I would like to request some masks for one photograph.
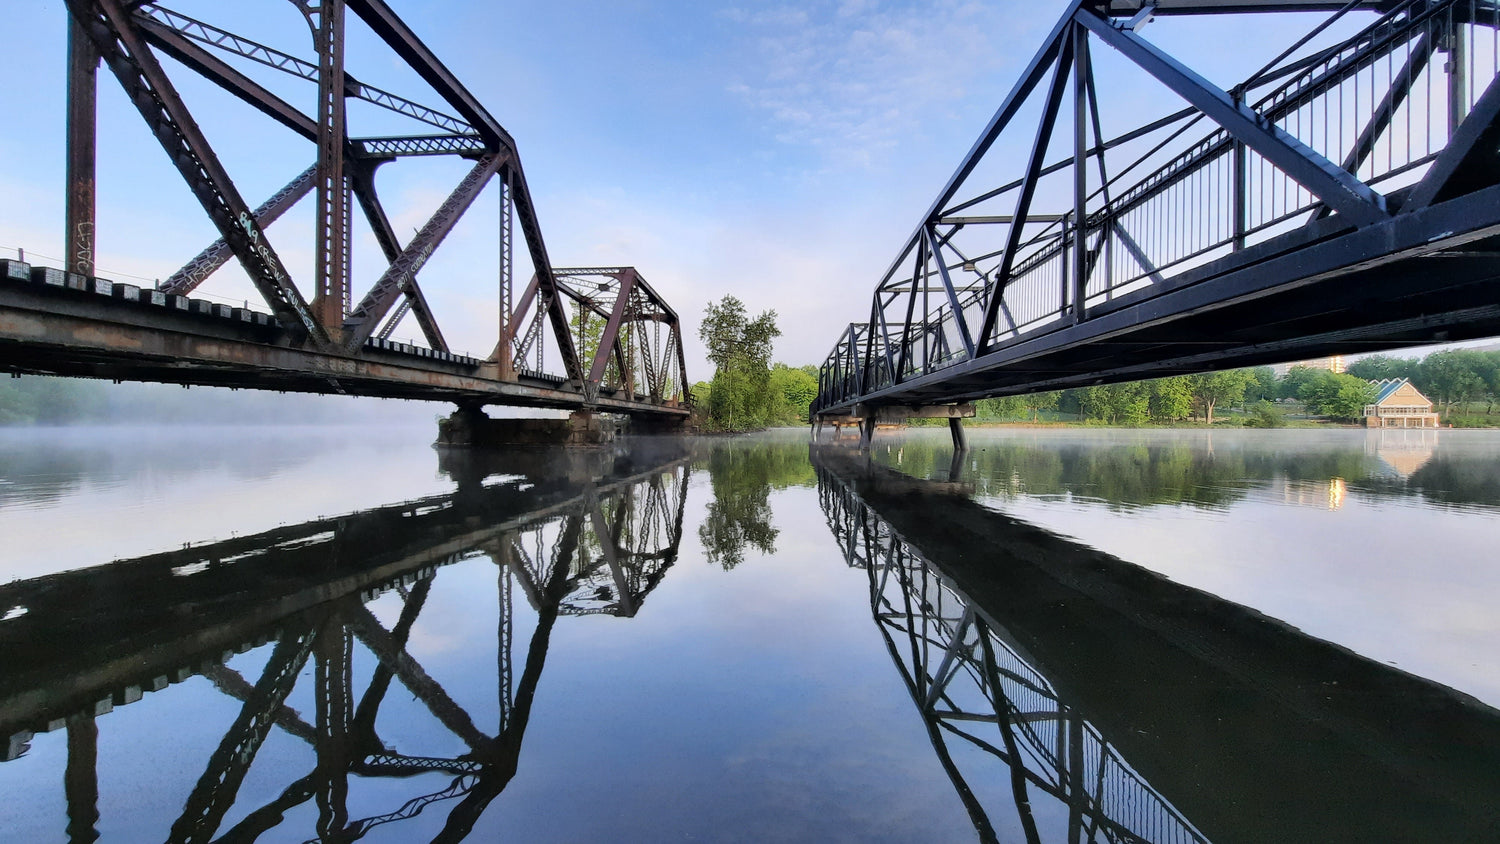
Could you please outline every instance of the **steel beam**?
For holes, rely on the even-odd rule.
[[[357,351],[377,328],[380,320],[460,218],[477,197],[500,166],[508,157],[502,154],[487,156],[479,160],[436,212],[375,283],[359,305],[355,307],[344,322],[343,348],[347,354]]]
[[[140,33],[134,27],[127,6],[119,0],[66,0],[75,20],[84,24],[101,55],[168,154],[280,322],[294,331],[298,325],[315,346],[327,345],[327,337],[269,243]]]
[[[990,284],[990,291],[982,324],[976,343],[981,352],[990,345],[997,321],[999,306],[1009,283],[1016,252],[1020,245],[1025,221],[1029,213],[1043,159],[1048,148],[1072,62],[1073,42],[1067,29],[1062,29],[1057,37],[1061,42],[1052,80],[1042,107],[1042,111],[1014,214],[1018,221],[1010,226],[1000,265]]]
[[[221,238],[201,252],[159,285],[158,289],[165,293],[185,295],[193,291],[233,256],[230,246]],[[300,174],[266,201],[253,212],[256,223],[263,231],[310,192],[315,185],[316,163]]]
[[[316,636],[313,632],[287,632],[277,644],[252,695],[210,759],[207,768],[187,800],[182,814],[173,825],[168,841],[177,844],[210,841],[234,801],[249,767],[259,750],[311,652]]]
[[[1095,35],[1201,111],[1234,136],[1284,172],[1354,225],[1367,225],[1388,218],[1385,198],[1346,171],[1208,81],[1134,32],[1118,29],[1106,19],[1089,10],[1080,10],[1074,18]]]
[[[97,73],[100,57],[95,44],[78,20],[70,15],[68,27],[67,112],[65,223],[64,244],[67,270],[87,276],[95,275],[96,247],[96,224],[95,215],[96,171]]]
[[[344,153],[347,140],[344,67],[344,0],[320,0],[318,5],[316,39],[319,61],[318,74],[316,227],[316,290],[312,306],[315,315],[326,332],[336,335],[344,321],[350,269],[349,186],[346,178]]]
[[[364,164],[353,168],[349,177],[353,192],[387,261],[393,263],[401,256],[402,249],[393,227],[376,193],[374,181],[374,166]],[[405,307],[416,316],[420,327],[430,347],[440,351],[449,351],[449,347],[439,328],[417,280],[414,272],[403,290]],[[381,331],[381,338],[386,340],[398,321],[393,318]]]
[[[298,109],[225,62],[190,41],[177,31],[148,16],[138,13],[131,20],[140,27],[145,38],[152,45],[244,102],[307,140],[314,141],[318,138],[318,123]]]

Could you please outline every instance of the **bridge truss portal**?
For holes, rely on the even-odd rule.
[[[1073,2],[878,283],[865,321],[849,325],[822,367],[815,413],[864,416],[864,406],[922,405],[1500,334],[1496,237],[1500,232],[1500,86],[1500,8],[1486,0],[1410,0],[1336,3],[1271,0],[1224,4],[1186,0],[1087,2]],[[1304,35],[1229,88],[1221,88],[1160,45],[1189,43],[1194,25],[1243,40],[1195,47],[1231,63],[1256,32],[1285,31],[1289,21]],[[1139,105],[1156,93],[1168,95],[1181,107],[1142,123]]]
[[[551,263],[514,139],[384,0],[290,0],[305,22],[267,44],[152,1],[69,0],[67,167],[65,268],[33,267],[21,260],[0,262],[0,365],[5,371],[257,388],[557,407],[586,407],[657,416],[686,416],[686,380],[677,315],[633,268],[611,268],[615,295],[579,294]],[[220,237],[150,290],[99,278],[96,269],[96,85],[101,64],[117,79]],[[444,240],[492,183],[499,194],[497,345],[485,361],[452,352],[418,275]],[[313,146],[310,164],[258,206],[248,203],[179,90],[200,96],[203,81]],[[401,238],[375,185],[379,168],[432,156],[462,159],[468,170],[410,239]],[[345,63],[345,42],[357,37],[364,56],[368,44],[386,52],[390,65],[419,78],[443,102],[437,108],[361,81]],[[298,288],[268,232],[271,225],[310,195],[314,258],[310,294]],[[238,262],[270,312],[219,305],[191,296],[229,262]],[[352,259],[356,206],[387,263],[358,297]],[[395,328],[410,314],[426,345],[392,342]],[[521,256],[534,272],[518,299],[512,279]],[[407,134],[361,135],[358,126],[410,127]],[[587,334],[591,315],[598,315],[604,330]],[[310,35],[311,55],[295,51]],[[312,114],[293,103],[314,101]]]

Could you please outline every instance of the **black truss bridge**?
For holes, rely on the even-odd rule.
[[[459,482],[456,492],[0,586],[0,601],[9,616],[0,634],[0,765],[26,754],[36,732],[67,730],[67,834],[75,841],[98,837],[98,722],[117,710],[201,676],[240,708],[176,819],[163,818],[162,838],[171,842],[249,841],[275,828],[277,837],[291,836],[285,815],[310,800],[319,807],[315,841],[355,841],[380,826],[430,812],[448,811],[440,841],[459,841],[512,779],[553,629],[560,618],[601,614],[633,618],[677,560],[691,461],[680,441],[659,438],[621,451],[549,451],[487,455],[488,465],[464,459],[442,467]],[[455,563],[473,566],[484,559],[496,567],[498,663],[493,663],[499,729],[485,729],[407,649],[433,586]],[[317,756],[312,771],[285,771],[281,795],[266,805],[234,809],[246,776],[273,731],[309,744]],[[382,705],[394,684],[419,703],[465,749],[453,756],[382,739]],[[443,788],[414,785],[404,800],[368,817],[349,817],[350,778],[408,778],[424,773],[446,775]],[[258,677],[246,677],[227,663],[252,649],[268,656]],[[382,623],[366,604],[393,593],[401,605],[394,624]],[[298,683],[313,686],[315,712],[300,713],[287,702]],[[528,603],[536,622],[529,634],[517,620],[516,601]],[[357,668],[356,651],[373,656],[373,669]]]
[[[865,321],[850,324],[821,368],[817,414],[873,418],[881,408],[908,407],[1500,334],[1500,124],[1500,10],[1492,0],[1249,0],[1225,3],[1188,0],[1075,0],[1051,31],[985,130],[880,278]],[[1271,23],[1302,22],[1301,36],[1230,87],[1219,87],[1161,46],[1191,37],[1194,26],[1235,33],[1221,52],[1238,58]],[[1166,100],[1181,107],[1145,122],[1140,104]]]
[[[0,371],[448,401],[467,406],[502,404],[621,412],[662,422],[687,417],[687,384],[678,315],[631,266],[558,270],[550,260],[514,139],[384,0],[291,0],[302,19],[273,47],[151,1],[69,0],[65,267],[39,267],[20,260],[0,262]],[[100,65],[117,79],[220,236],[149,290],[98,277],[95,222],[96,90]],[[485,357],[454,353],[417,277],[454,227],[491,184],[499,199],[497,343]],[[264,116],[264,126],[206,127],[222,132],[287,132],[312,144],[311,164],[255,208],[249,204],[180,95],[173,75],[195,75]],[[429,155],[466,160],[468,171],[416,233],[403,243],[375,186],[379,167]],[[361,81],[344,65],[346,26],[359,26],[443,101],[437,108]],[[303,233],[314,252],[310,297],[294,283],[267,229],[309,194],[314,197],[313,231]],[[237,263],[261,297],[264,310],[218,304],[192,295],[230,262]],[[366,293],[356,301],[352,260],[356,205],[385,260]],[[278,93],[286,85],[316,89],[314,114],[305,113]],[[409,314],[421,331],[422,343],[393,342],[394,332]],[[532,279],[518,297],[512,281],[518,265],[531,267]],[[379,136],[360,135],[355,125],[380,126]],[[404,124],[413,134],[391,136],[391,127]],[[516,255],[515,227],[525,254]]]

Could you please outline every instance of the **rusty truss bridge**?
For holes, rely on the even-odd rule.
[[[932,747],[982,840],[1198,844],[1232,841],[1488,840],[1500,829],[1500,812],[1492,798],[1500,776],[1492,762],[1500,748],[1500,712],[1460,692],[1355,654],[1256,612],[986,508],[972,500],[973,485],[913,479],[836,448],[812,446],[822,509],[847,564],[866,573],[872,619],[926,729]]]
[[[68,0],[66,266],[31,266],[23,260],[0,260],[0,369],[12,372],[447,401],[469,406],[497,404],[613,411],[660,421],[685,418],[687,384],[678,315],[633,267],[553,268],[514,139],[384,0],[293,0],[292,26],[275,47],[153,2]],[[96,92],[100,64],[116,78],[220,236],[149,290],[100,277],[96,269]],[[423,291],[439,280],[417,275],[456,225],[492,183],[499,198],[497,343],[485,359],[453,352]],[[259,205],[251,207],[205,132],[284,132],[308,141],[310,164]],[[467,161],[468,171],[413,236],[403,242],[375,186],[380,167],[435,155]],[[414,74],[442,101],[434,107],[362,81],[345,64],[345,42],[355,29],[392,65]],[[310,295],[296,285],[272,241],[293,239],[271,225],[311,194],[313,230],[301,233],[313,254]],[[174,73],[198,94],[206,80],[224,101],[245,103],[263,118],[263,126],[237,125],[201,126],[183,100]],[[233,261],[259,293],[266,310],[218,304],[193,295]],[[385,260],[358,298],[352,258],[356,205]],[[395,342],[393,333],[409,315],[421,331],[423,343]],[[518,292],[513,283],[517,267],[530,265],[532,281]],[[309,114],[292,101],[316,102]],[[361,135],[360,124],[384,131]]]
[[[830,420],[867,418],[981,398],[1500,334],[1500,123],[1500,7],[1490,0],[1243,0],[1075,0],[1053,28],[995,115],[878,281],[866,319],[848,326],[823,365],[814,412]],[[1191,49],[1225,63],[1255,59],[1222,87],[1172,53]],[[1258,57],[1247,46],[1272,31],[1301,33]],[[1149,121],[1143,103],[1176,102]]]
[[[308,801],[316,804],[316,827],[288,840],[355,841],[380,826],[446,810],[440,841],[460,841],[513,777],[553,629],[559,618],[592,615],[632,618],[677,560],[690,468],[688,455],[668,440],[627,452],[518,455],[512,462],[477,468],[471,461],[452,468],[458,491],[265,532],[0,586],[0,655],[0,765],[26,754],[37,732],[66,730],[66,832],[71,841],[94,841],[100,820],[98,722],[124,706],[150,706],[185,681],[202,678],[238,708],[175,819],[162,818],[161,838],[174,842],[251,841],[274,829],[276,838],[292,836],[286,816]],[[445,631],[443,619],[422,621],[429,594],[450,568],[491,564],[495,568],[497,663],[469,666],[460,680],[493,678],[494,697],[481,713],[461,705],[407,649],[413,635]],[[443,728],[437,735],[464,748],[458,755],[404,745],[380,734],[399,731],[412,714],[380,715],[392,686]],[[306,745],[307,770],[255,767],[257,755],[274,732]],[[385,781],[388,808],[366,816],[350,816],[351,779]],[[265,806],[235,805],[251,767],[284,786]],[[299,685],[315,711],[301,714],[288,702]],[[383,598],[392,621],[382,622],[368,604]]]

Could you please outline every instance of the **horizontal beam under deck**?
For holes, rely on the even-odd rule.
[[[817,412],[828,417],[851,414],[857,404],[931,404],[1172,375],[1500,335],[1500,190],[1498,186],[1351,232],[1332,218],[1118,297],[1090,303],[1087,318],[1079,323],[1056,322],[1005,340],[975,358],[861,395],[829,403]]]
[[[0,371],[221,387],[557,409],[589,409],[640,416],[687,417],[686,408],[652,404],[603,391],[589,403],[581,391],[561,380],[523,376],[515,381],[500,381],[496,365],[462,358],[424,357],[369,345],[352,355],[295,346],[277,325],[213,317],[68,289],[13,282],[0,284]]]

